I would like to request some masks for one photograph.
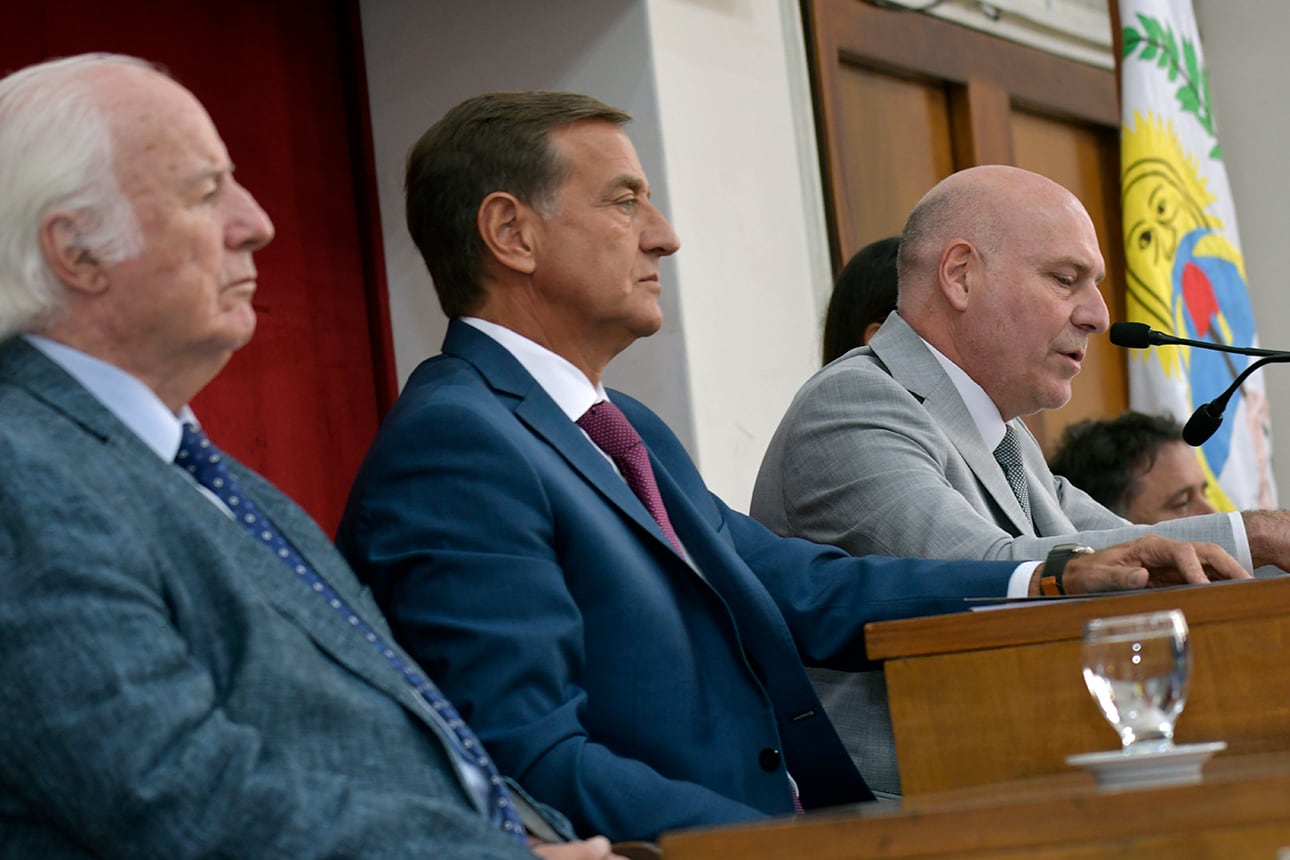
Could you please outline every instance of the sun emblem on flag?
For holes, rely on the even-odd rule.
[[[1194,161],[1183,149],[1172,125],[1156,116],[1134,112],[1135,127],[1122,129],[1122,199],[1127,271],[1127,317],[1179,336],[1222,344],[1250,346],[1255,336],[1242,255],[1224,234],[1222,222],[1208,210],[1214,199]],[[1191,390],[1191,408],[1218,395],[1247,363],[1244,359],[1215,352],[1163,346],[1152,351],[1168,377],[1184,374]],[[1214,474],[1221,472],[1230,448],[1232,428],[1227,422],[1204,447],[1204,458]],[[1234,413],[1239,394],[1228,407]]]

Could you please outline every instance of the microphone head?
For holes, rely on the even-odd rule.
[[[1150,337],[1151,329],[1147,324],[1135,322],[1116,322],[1111,325],[1109,332],[1109,337],[1112,344],[1123,347],[1139,349],[1148,347],[1152,345]]]
[[[1199,447],[1213,435],[1221,424],[1223,419],[1223,413],[1221,407],[1216,413],[1211,410],[1211,404],[1207,403],[1198,408],[1189,419],[1183,429],[1182,434],[1183,441],[1193,447]]]

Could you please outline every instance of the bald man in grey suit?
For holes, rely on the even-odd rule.
[[[1247,567],[1290,560],[1290,525],[1284,512],[1206,515],[1149,526],[1131,525],[1061,477],[1054,477],[1020,416],[1064,405],[1090,337],[1108,329],[1108,312],[1097,285],[1106,271],[1092,223],[1081,203],[1063,187],[1031,172],[989,165],[956,173],[929,191],[911,214],[900,241],[898,309],[869,342],[817,372],[799,391],[771,441],[755,485],[751,514],[778,533],[833,544],[856,554],[912,555],[950,559],[1059,559],[1081,546],[1103,548],[1148,534],[1219,544]],[[850,751],[869,774],[887,773],[878,790],[899,791],[881,675],[844,676],[819,670],[813,678]],[[1015,439],[1024,493],[1015,492],[994,453],[1006,436]]]
[[[149,65],[126,56],[90,55],[30,67],[0,81],[0,441],[0,789],[0,858],[346,857],[599,860],[609,854],[605,840],[539,845],[571,835],[562,817],[512,792],[447,703],[411,667],[368,593],[306,514],[256,474],[226,458],[207,488],[172,462],[181,451],[216,462],[186,405],[254,333],[255,252],[274,236],[268,217],[235,178],[224,145],[195,97]],[[285,539],[272,549],[243,525],[248,518]]]

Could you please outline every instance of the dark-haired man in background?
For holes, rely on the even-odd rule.
[[[1058,449],[1048,461],[1053,474],[1064,477],[1110,510],[1133,523],[1150,524],[1172,519],[1211,513],[1215,510],[1206,497],[1207,479],[1194,449],[1182,440],[1182,425],[1172,418],[1128,411],[1115,418],[1076,422],[1065,429]]]

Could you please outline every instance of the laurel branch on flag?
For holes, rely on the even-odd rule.
[[[1193,115],[1215,144],[1208,155],[1215,160],[1222,160],[1221,149],[1217,141],[1212,114],[1207,74],[1198,61],[1195,45],[1190,39],[1184,38],[1179,42],[1171,27],[1150,16],[1139,13],[1135,15],[1142,27],[1141,31],[1131,25],[1123,27],[1122,40],[1122,59],[1129,59],[1137,52],[1139,60],[1155,63],[1157,67],[1167,72],[1169,82],[1182,81],[1175,93],[1180,110]]]

